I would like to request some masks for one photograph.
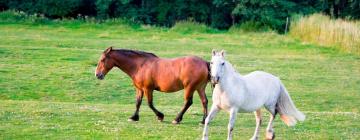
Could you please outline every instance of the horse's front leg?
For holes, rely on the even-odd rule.
[[[192,105],[193,101],[193,97],[194,89],[191,88],[191,87],[187,87],[185,88],[184,99],[184,105],[180,112],[179,112],[177,116],[172,122],[174,124],[179,124],[182,120],[183,116],[189,107]]]
[[[203,136],[202,140],[208,140],[208,126],[210,122],[215,116],[219,111],[220,110],[214,103],[211,108],[208,116],[206,117],[205,122],[204,128],[203,131]]]
[[[139,119],[139,111],[141,104],[143,96],[143,91],[139,90],[141,89],[136,89],[136,109],[134,113],[128,120],[129,121],[138,121]]]
[[[227,140],[232,140],[232,134],[236,118],[237,112],[238,110],[235,108],[231,108],[229,114],[230,112],[230,115],[228,127],[228,135]]]
[[[153,102],[153,90],[145,90],[144,93],[147,98],[148,104],[150,108],[156,115],[159,121],[163,121],[164,117],[164,114],[159,111],[154,107]]]

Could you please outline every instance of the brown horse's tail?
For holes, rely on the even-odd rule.
[[[208,72],[208,81],[212,80],[211,79],[211,77],[210,70],[211,72],[210,67],[210,62],[208,62],[206,61]]]
[[[210,81],[211,81],[211,73],[210,62],[206,62],[208,71],[208,83],[209,81],[211,84],[211,85],[212,90],[215,86],[216,85],[212,83]]]

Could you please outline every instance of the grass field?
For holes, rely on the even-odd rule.
[[[287,127],[278,117],[274,125],[277,139],[360,139],[360,124],[359,120],[360,96],[360,56],[352,54],[345,53],[333,48],[321,47],[315,45],[303,43],[290,37],[269,32],[265,33],[257,33],[210,31],[193,32],[185,29],[177,28],[172,29],[111,23],[98,24],[94,23],[72,22],[63,22],[39,24],[4,22],[0,23],[0,139],[132,139],[201,139],[202,127],[199,123],[202,117],[201,105],[197,93],[194,99],[194,103],[185,115],[182,124],[174,126],[171,122],[183,104],[182,91],[170,94],[155,93],[154,102],[156,107],[165,114],[165,122],[158,122],[155,116],[144,102],[141,108],[139,122],[127,122],[127,118],[132,114],[135,108],[134,90],[130,78],[118,69],[113,69],[102,82],[94,77],[94,71],[98,58],[103,50],[111,45],[117,48],[126,48],[152,52],[161,57],[169,58],[190,55],[197,55],[209,61],[212,49],[225,49],[227,53],[227,58],[236,68],[240,73],[245,74],[255,70],[262,70],[278,75],[287,87],[297,107],[307,115],[307,120],[293,127]],[[252,113],[238,115],[234,131],[234,139],[247,139],[251,138],[255,125],[255,119]],[[226,139],[228,116],[226,112],[221,112],[210,126],[210,139]],[[261,127],[261,139],[264,139],[266,123]],[[208,97],[211,101],[211,90],[208,85],[207,92]],[[268,114],[265,113],[264,122],[268,121]]]

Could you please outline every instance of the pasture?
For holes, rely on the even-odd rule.
[[[139,122],[127,122],[135,109],[135,90],[129,77],[118,69],[113,69],[102,82],[96,79],[94,72],[98,59],[102,51],[109,46],[152,52],[161,57],[170,58],[188,55],[196,55],[206,60],[210,60],[212,49],[226,49],[228,59],[240,73],[245,74],[255,70],[262,70],[279,76],[287,88],[297,108],[307,116],[305,122],[299,123],[294,127],[288,127],[277,117],[274,126],[277,139],[360,139],[359,109],[360,105],[360,56],[343,52],[338,49],[304,43],[285,35],[280,35],[272,32],[258,33],[236,32],[226,32],[207,29],[201,30],[188,30],[184,27],[164,28],[136,25],[115,22],[102,24],[76,21],[62,21],[64,22],[36,24],[19,22],[1,22],[0,28],[0,139],[157,139],[201,139],[203,126],[199,124],[202,117],[202,110],[200,100],[196,92],[194,99],[194,103],[186,113],[181,125],[172,125],[172,121],[183,105],[183,91],[165,94],[158,92],[154,92],[154,106],[165,114],[165,122],[158,122],[154,114],[147,105],[146,101],[141,105]],[[253,113],[238,114],[234,131],[233,139],[250,139],[255,128],[255,119]],[[210,124],[209,139],[226,139],[228,114],[222,110]],[[260,138],[264,140],[266,123],[262,124]],[[211,89],[209,84],[206,92],[211,106]],[[264,122],[268,122],[268,112],[264,116]]]

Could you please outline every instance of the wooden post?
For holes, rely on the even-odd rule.
[[[287,17],[286,20],[285,33],[286,34],[288,29],[289,19],[289,17]]]

